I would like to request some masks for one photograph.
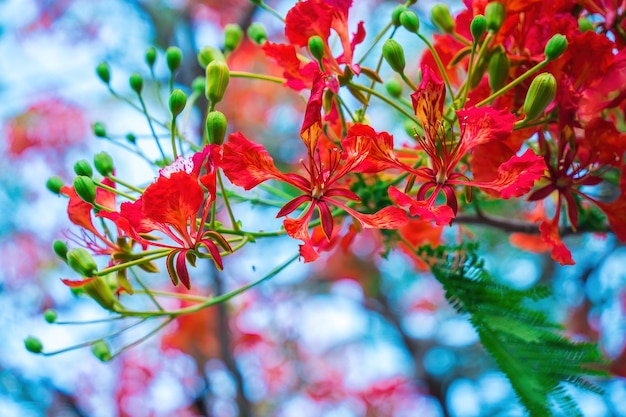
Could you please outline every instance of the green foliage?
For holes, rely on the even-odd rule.
[[[418,254],[427,262],[436,278],[443,286],[447,299],[460,314],[467,314],[483,345],[510,381],[522,404],[532,417],[557,415],[550,404],[557,406],[565,415],[572,416],[582,415],[574,401],[568,394],[565,387],[566,382],[580,388],[600,392],[600,388],[586,380],[584,376],[603,375],[604,361],[595,344],[573,342],[560,334],[560,326],[550,321],[533,303],[549,295],[549,291],[544,287],[522,290],[513,289],[495,281],[484,268],[482,261],[476,256],[476,245],[468,244],[460,246],[433,248],[426,246],[419,249]]]

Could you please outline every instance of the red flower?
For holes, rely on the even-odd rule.
[[[341,199],[360,201],[360,197],[339,182],[350,172],[358,172],[370,149],[370,141],[368,137],[356,134],[362,126],[356,125],[350,129],[346,138],[341,141],[341,150],[337,147],[326,149],[328,155],[321,155],[324,151],[317,145],[321,131],[318,123],[314,123],[310,128],[302,132],[302,138],[308,149],[308,160],[303,163],[305,174],[282,173],[275,166],[272,158],[263,147],[250,141],[238,132],[229,136],[229,140],[224,146],[222,165],[225,173],[232,183],[248,190],[269,179],[275,179],[288,183],[305,193],[290,201],[278,212],[277,217],[287,216],[303,205],[307,204],[304,214],[296,219],[287,217],[283,224],[288,235],[304,242],[300,252],[306,262],[315,260],[319,255],[313,246],[308,230],[310,221],[316,209],[319,213],[322,229],[328,241],[332,235],[334,222],[330,206],[338,207],[347,212],[364,227],[390,229],[395,229],[406,222],[405,212],[395,207],[386,207],[373,214],[363,214],[347,206]]]

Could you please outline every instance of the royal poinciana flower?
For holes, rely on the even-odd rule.
[[[301,132],[303,141],[307,147],[307,159],[302,161],[304,174],[283,173],[276,168],[272,158],[263,147],[250,141],[239,132],[230,135],[228,141],[223,148],[222,168],[232,183],[248,190],[269,179],[274,179],[290,184],[304,193],[291,200],[278,212],[277,217],[288,216],[301,206],[306,205],[304,212],[298,219],[287,217],[284,221],[285,232],[290,236],[303,241],[300,252],[306,262],[315,260],[319,255],[313,246],[309,232],[309,223],[317,209],[323,233],[329,241],[333,233],[334,221],[331,210],[333,206],[341,209],[348,213],[363,227],[385,229],[395,229],[406,223],[406,213],[397,207],[386,207],[373,214],[363,214],[349,207],[343,200],[359,202],[360,198],[342,182],[349,173],[358,172],[360,167],[367,158],[371,144],[369,138],[353,133],[359,130],[359,124],[352,127],[339,146],[324,149],[317,143],[321,132],[317,122]]]
[[[456,186],[472,186],[495,193],[503,199],[522,196],[531,189],[535,181],[541,177],[545,168],[543,160],[530,149],[520,156],[515,155],[500,165],[494,178],[487,181],[477,181],[469,179],[466,172],[460,172],[462,160],[477,146],[504,140],[512,132],[515,119],[513,115],[503,110],[499,111],[489,107],[463,109],[455,111],[460,127],[459,134],[455,133],[452,127],[448,128],[444,121],[445,86],[427,65],[422,68],[423,78],[419,88],[411,95],[416,116],[423,128],[423,136],[415,135],[420,147],[428,157],[430,167],[413,167],[403,162],[394,154],[392,137],[384,132],[372,138],[373,148],[371,158],[386,167],[394,167],[409,172],[412,177],[409,184],[414,180],[421,182],[416,198],[410,197],[393,186],[389,188],[389,195],[398,205],[409,207],[411,215],[418,215],[426,220],[433,220],[439,225],[449,224],[457,214],[458,206],[455,190]],[[437,198],[443,194],[446,200],[446,205],[436,205]]]
[[[190,281],[187,266],[187,260],[193,266],[197,257],[211,257],[218,268],[222,270],[223,264],[218,245],[228,252],[232,249],[222,235],[215,231],[206,228],[205,224],[210,213],[210,209],[216,195],[216,167],[213,159],[218,147],[211,144],[189,158],[178,157],[170,166],[160,170],[158,179],[146,188],[141,197],[133,203],[127,202],[121,204],[119,212],[100,212],[101,216],[112,220],[134,240],[146,245],[172,249],[167,258],[167,270],[174,284],[182,283],[186,288],[190,288]],[[159,241],[147,235],[156,231],[160,232],[171,240],[167,243]],[[203,167],[207,172],[200,176]]]

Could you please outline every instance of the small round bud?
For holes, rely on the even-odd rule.
[[[219,60],[213,60],[206,68],[206,83],[205,94],[208,100],[214,105],[221,101],[228,85],[230,78],[230,73],[226,62]]]
[[[67,256],[68,250],[67,246],[64,241],[58,240],[54,240],[53,245],[52,244],[53,250],[58,257],[65,261],[67,261]]]
[[[108,345],[102,340],[98,340],[92,344],[92,349],[91,347],[92,352],[96,358],[103,362],[109,361],[112,357]]]
[[[75,248],[67,251],[67,263],[73,270],[79,274],[84,277],[93,277],[96,273],[98,269],[95,261],[90,253],[86,249],[82,248]]]
[[[166,49],[166,59],[167,65],[169,69],[172,73],[179,67],[182,61],[182,52],[179,47],[171,46]]]
[[[151,70],[153,68],[156,61],[157,55],[157,51],[155,47],[151,47],[149,48],[148,48],[145,54],[145,60]]]
[[[206,122],[206,127],[207,135],[209,143],[219,145],[223,144],[227,128],[227,120],[224,114],[218,111],[212,111],[207,115]]]
[[[143,80],[140,74],[136,73],[134,73],[130,76],[129,81],[129,83],[132,90],[136,92],[138,94],[140,94],[143,86]]]
[[[396,41],[392,39],[388,39],[383,45],[382,49],[382,53],[384,58],[388,63],[393,70],[401,74],[404,72],[405,64],[406,66],[404,52],[402,46]]]
[[[486,18],[482,15],[476,15],[473,19],[470,25],[470,31],[472,35],[474,42],[477,42],[484,34],[487,30],[487,23]]]
[[[594,26],[589,19],[583,16],[578,19],[579,31],[582,32],[591,31],[595,31],[595,27]]]
[[[400,15],[405,11],[407,10],[407,7],[403,5],[398,5],[393,9],[391,17],[392,23],[395,27],[397,27],[401,25],[400,19]]]
[[[500,29],[504,21],[506,13],[505,7],[502,3],[498,2],[492,2],[488,3],[485,9],[485,16],[487,25],[487,29],[492,32],[497,33]]]
[[[308,38],[308,46],[312,56],[318,61],[321,62],[325,52],[325,47],[324,42],[320,36],[315,35]]]
[[[92,179],[87,176],[80,175],[75,178],[73,183],[75,191],[80,198],[84,201],[91,204],[95,203],[96,195],[96,188],[94,183]]]
[[[389,95],[395,98],[397,98],[401,97],[403,88],[401,82],[395,78],[391,79],[385,83],[385,87]]]
[[[436,27],[445,33],[453,33],[456,25],[454,20],[450,13],[449,9],[447,5],[443,3],[436,3],[431,10],[431,20]]]
[[[186,105],[187,100],[187,96],[183,91],[179,89],[172,90],[169,100],[169,108],[172,114],[172,117],[175,118],[183,111]]]
[[[127,133],[125,137],[127,141],[131,143],[132,144],[136,144],[136,136],[134,134],[130,133]]]
[[[57,318],[57,314],[55,310],[51,309],[47,309],[44,313],[44,317],[45,321],[49,323],[53,323],[56,322]]]
[[[562,55],[567,48],[568,44],[567,38],[561,34],[554,34],[547,43],[545,49],[545,54],[546,60],[551,61],[556,59]]]
[[[194,92],[202,93],[205,89],[206,83],[206,78],[202,76],[197,76],[192,82],[192,83],[191,87]]]
[[[206,68],[211,61],[218,60],[225,61],[225,58],[223,54],[219,49],[212,47],[204,47],[199,51],[197,56],[198,62],[202,68]]]
[[[99,78],[106,84],[108,85],[110,83],[111,77],[109,64],[106,62],[101,62],[96,68],[96,73]]]
[[[92,168],[90,164],[87,160],[80,160],[75,163],[73,168],[75,173],[80,176],[84,176],[91,177],[93,176],[93,172]]]
[[[224,49],[226,53],[234,51],[239,45],[243,37],[244,33],[242,29],[239,25],[235,24],[227,24],[224,29]]]
[[[105,127],[101,122],[97,122],[93,124],[93,132],[95,136],[100,137],[106,137],[107,135]]]
[[[399,19],[402,26],[407,30],[412,33],[418,33],[420,25],[419,19],[416,13],[410,10],[406,10],[400,14]]]
[[[63,180],[59,177],[57,176],[52,176],[47,180],[46,185],[47,189],[53,193],[55,194],[59,194],[64,184]]]
[[[499,47],[490,57],[488,69],[489,75],[489,83],[492,92],[497,91],[504,87],[508,78],[510,66],[510,62],[507,54],[502,47]]]
[[[555,78],[551,73],[545,72],[534,78],[527,93],[523,107],[523,111],[525,114],[525,120],[533,120],[539,117],[553,100],[556,94],[557,83]]]
[[[38,338],[32,336],[28,336],[24,341],[24,345],[26,349],[30,352],[35,353],[41,353],[43,349],[43,346],[41,342]]]
[[[113,174],[114,168],[114,164],[111,156],[107,152],[102,151],[94,156],[94,165],[96,169],[102,176],[107,177]]]
[[[267,33],[265,28],[263,24],[256,22],[250,25],[247,30],[247,35],[255,44],[259,45],[263,45],[267,40]]]

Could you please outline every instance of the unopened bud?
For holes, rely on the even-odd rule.
[[[102,62],[96,67],[96,71],[97,75],[104,83],[108,85],[109,84],[111,79],[110,68],[107,62]]]
[[[392,39],[388,39],[383,45],[382,49],[382,53],[384,58],[388,63],[393,70],[403,75],[405,66],[406,65],[405,60],[404,51],[401,45],[396,41]]]
[[[107,177],[113,174],[114,168],[114,164],[111,156],[107,152],[102,151],[94,156],[94,165],[96,169],[102,176]]]
[[[224,49],[227,53],[232,51],[236,49],[239,45],[243,37],[244,33],[241,27],[237,24],[227,24],[224,29]]]
[[[399,19],[401,25],[407,30],[412,33],[418,33],[420,25],[419,19],[416,13],[411,10],[406,10],[400,14]]]
[[[55,194],[59,194],[64,184],[63,180],[59,177],[57,176],[52,176],[47,180],[46,185],[47,189],[53,193]]]
[[[93,176],[93,172],[92,168],[90,164],[87,160],[78,160],[74,165],[73,169],[76,174],[80,176],[84,176],[91,177]]]
[[[485,9],[485,16],[488,30],[496,34],[500,29],[503,23],[505,18],[506,12],[505,8],[503,4],[499,2],[492,2],[488,3]]]
[[[91,254],[87,250],[83,248],[75,248],[68,251],[66,256],[68,265],[76,272],[85,277],[91,277],[95,275],[97,271],[97,265]]]
[[[225,61],[225,58],[223,54],[219,49],[212,47],[203,47],[198,53],[197,58],[198,62],[202,68],[206,68],[212,61],[217,60]]]
[[[443,3],[438,3],[433,6],[431,13],[431,20],[435,26],[445,33],[453,33],[455,29],[455,22],[453,18],[450,13],[449,9],[447,5]]]
[[[169,108],[172,114],[172,117],[175,118],[183,111],[186,105],[187,100],[187,96],[183,91],[179,89],[172,90],[169,100]]]
[[[320,63],[324,55],[325,49],[324,43],[321,37],[317,35],[313,35],[308,40],[308,46],[312,56]]]
[[[205,89],[206,81],[205,77],[201,76],[197,76],[192,82],[192,83],[191,87],[194,92],[202,93]]]
[[[476,42],[483,36],[487,29],[487,23],[486,18],[482,15],[476,15],[473,19],[470,25],[470,31],[472,35],[474,42]]]
[[[553,100],[555,96],[557,85],[555,77],[551,73],[545,72],[534,78],[527,93],[523,106],[523,110],[525,114],[525,120],[533,120],[539,117]]]
[[[93,132],[95,136],[100,137],[106,137],[107,135],[105,127],[101,122],[97,122],[93,124]]]
[[[145,54],[145,58],[146,62],[151,69],[153,68],[156,61],[157,55],[157,51],[155,47],[151,47],[149,48],[148,48]]]
[[[494,51],[490,58],[488,67],[489,75],[489,83],[492,92],[498,91],[505,85],[509,75],[510,63],[508,56],[504,49],[501,46]]]
[[[57,314],[55,310],[51,309],[47,309],[44,313],[44,317],[45,321],[49,323],[53,323],[56,322],[57,318]]]
[[[206,121],[206,125],[207,135],[209,143],[219,145],[223,144],[227,128],[227,120],[224,114],[218,111],[211,111],[207,116]]]
[[[76,194],[84,201],[91,204],[95,203],[96,195],[96,188],[94,183],[92,179],[87,176],[80,175],[75,178],[73,183]]]
[[[213,60],[206,68],[206,86],[205,93],[208,100],[214,105],[220,101],[221,101],[228,85],[230,77],[229,69],[225,61],[218,60]]]
[[[385,87],[389,95],[395,98],[399,98],[402,94],[402,83],[398,80],[395,78],[391,79],[385,83]]]
[[[568,44],[567,38],[561,34],[554,34],[547,43],[545,49],[545,54],[546,60],[551,61],[556,59],[562,55],[567,48]]]
[[[104,362],[111,360],[112,356],[109,348],[107,344],[102,340],[98,340],[92,344],[91,350],[95,357],[101,361]]]
[[[255,44],[259,45],[263,45],[267,40],[267,33],[265,28],[263,24],[256,22],[250,25],[247,30],[247,35]]]
[[[95,301],[102,307],[107,310],[114,310],[116,306],[120,305],[108,282],[101,275],[96,277],[82,287],[85,293]]]
[[[583,16],[578,19],[579,31],[582,32],[591,31],[595,31],[595,27],[594,26],[589,19]]]
[[[166,49],[166,59],[167,65],[169,69],[172,73],[179,67],[182,61],[182,52],[179,47],[171,46]]]
[[[136,92],[138,94],[140,94],[143,86],[143,80],[141,76],[137,73],[133,73],[130,77],[129,79],[129,83],[132,90]]]
[[[30,352],[35,353],[41,353],[43,349],[43,346],[41,342],[38,338],[32,336],[28,336],[24,341],[24,345],[26,349]]]
[[[53,245],[52,244],[53,250],[58,257],[65,261],[67,261],[67,256],[68,250],[67,246],[64,241],[58,240],[54,240]]]
[[[125,137],[127,141],[131,143],[132,144],[136,144],[136,136],[134,134],[130,133],[127,133]]]
[[[400,20],[400,16],[403,12],[407,10],[406,6],[402,5],[398,5],[393,9],[391,17],[392,23],[395,27],[397,27],[401,25]]]

